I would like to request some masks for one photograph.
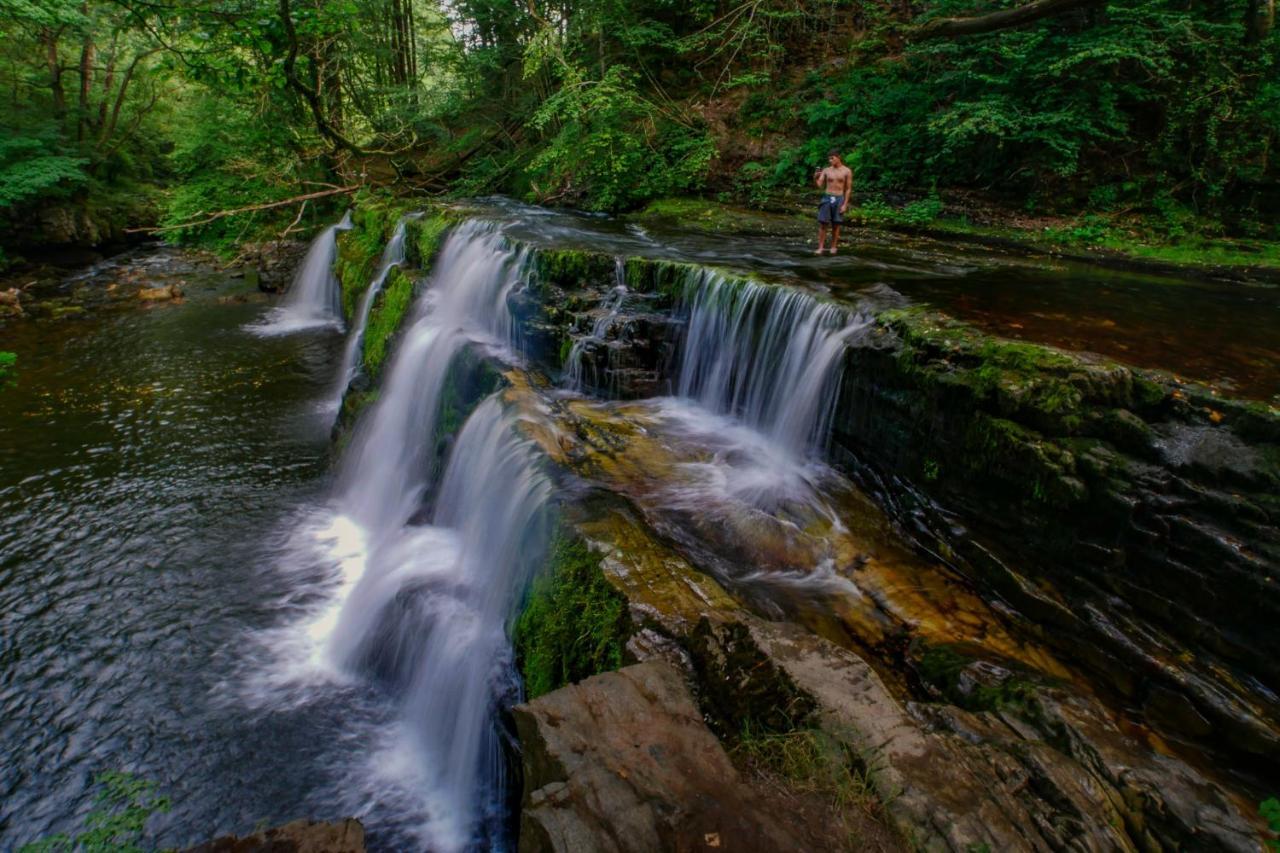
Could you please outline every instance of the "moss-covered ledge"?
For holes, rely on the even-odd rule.
[[[1261,404],[1224,400],[1205,391],[1091,356],[993,338],[930,310],[910,309],[881,313],[862,345],[849,350],[834,422],[832,457],[874,491],[931,548],[949,556],[1041,625],[1047,642],[1068,649],[1163,727],[1186,737],[1228,743],[1248,763],[1280,760],[1277,712],[1261,694],[1245,686],[1251,677],[1280,684],[1280,505],[1280,412]],[[899,483],[890,495],[884,485],[886,472]]]

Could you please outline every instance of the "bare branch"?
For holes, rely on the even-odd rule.
[[[352,193],[360,189],[360,184],[306,194],[279,201],[247,206],[235,209],[220,211],[204,218],[184,223],[166,226],[126,229],[126,233],[158,233],[189,228],[207,224],[234,215],[283,207],[320,198]]]

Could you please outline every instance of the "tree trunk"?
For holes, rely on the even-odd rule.
[[[58,54],[58,33],[47,29],[42,37],[45,43],[47,64],[50,72],[50,87],[54,108],[55,115],[60,118],[66,114],[66,102],[65,93],[62,83],[62,70]]]

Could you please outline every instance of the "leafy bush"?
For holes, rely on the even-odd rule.
[[[1260,804],[1260,813],[1267,822],[1272,834],[1280,836],[1280,799],[1270,798]],[[1280,853],[1280,840],[1270,839],[1265,842],[1270,853]]]
[[[716,148],[706,127],[661,109],[638,93],[634,72],[622,65],[613,65],[599,81],[584,80],[575,72],[570,72],[559,90],[544,102],[534,115],[532,127],[549,134],[529,164],[529,175],[536,193],[543,198],[578,197],[592,210],[625,210],[656,198],[690,190],[700,184]]]

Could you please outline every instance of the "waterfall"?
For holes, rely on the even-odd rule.
[[[404,712],[406,742],[397,747],[419,765],[426,806],[425,846],[436,851],[463,850],[501,837],[504,759],[494,709],[519,693],[505,629],[545,546],[544,506],[551,490],[532,445],[513,428],[514,418],[493,395],[480,404],[460,430],[438,483],[439,498],[429,524],[418,521],[430,476],[436,420],[454,356],[468,344],[508,351],[514,328],[506,300],[525,270],[525,253],[511,249],[490,225],[473,222],[460,226],[446,239],[427,285],[413,306],[410,324],[394,353],[377,404],[363,416],[341,463],[335,508],[361,531],[363,563],[339,596],[339,611],[325,641],[329,660],[343,671],[372,678],[396,696]]]
[[[344,603],[330,642],[330,654],[341,667],[375,676],[399,697],[406,721],[407,742],[401,747],[416,751],[426,786],[428,848],[439,851],[466,850],[487,839],[486,850],[500,837],[505,769],[495,711],[519,693],[505,629],[544,550],[546,540],[545,505],[551,489],[531,444],[519,436],[495,394],[481,404],[462,427],[443,475],[439,506],[430,525],[406,526],[382,539],[369,553],[366,569]]]
[[[364,334],[373,304],[393,269],[402,265],[405,258],[406,221],[422,216],[422,213],[412,213],[400,218],[382,255],[377,272],[361,299],[345,344],[343,358],[335,385],[331,409],[338,410],[347,389],[357,372],[357,364],[361,356]]]
[[[679,396],[694,399],[710,411],[732,414],[762,432],[793,453],[804,454],[826,440],[843,362],[842,357],[848,338],[869,325],[870,319],[793,289],[728,278],[712,269],[695,272],[685,285],[681,307],[689,320],[676,387]]]
[[[313,240],[280,306],[271,312],[264,322],[251,327],[251,331],[264,336],[285,334],[322,327],[342,328],[339,285],[333,267],[336,254],[336,232],[351,228],[351,217],[348,211],[339,222],[324,229]]]
[[[615,286],[601,304],[602,314],[595,319],[589,334],[574,339],[565,361],[563,385],[572,390],[584,391],[584,361],[587,348],[604,342],[625,301],[628,294],[625,277],[625,266],[622,258],[616,258],[615,263]]]
[[[372,534],[397,530],[416,513],[426,490],[435,420],[451,361],[464,346],[474,342],[507,349],[511,344],[514,326],[506,298],[520,282],[527,252],[509,249],[500,234],[488,224],[471,221],[454,230],[444,243],[428,283],[413,305],[410,323],[393,355],[376,405],[358,424],[350,446],[340,465],[338,493],[344,511]]]

